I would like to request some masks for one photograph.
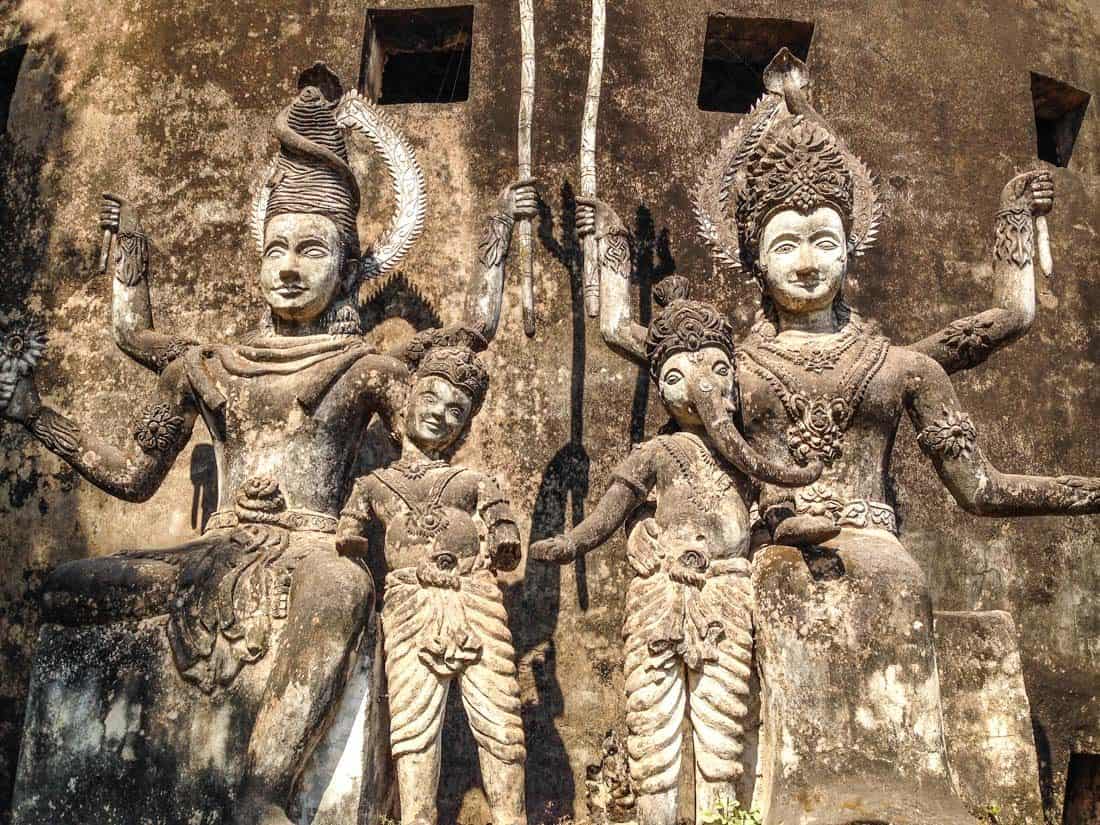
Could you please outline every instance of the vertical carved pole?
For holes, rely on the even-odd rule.
[[[590,67],[582,123],[580,158],[580,186],[582,195],[593,198],[596,194],[596,131],[602,81],[606,10],[606,0],[592,0],[592,12],[590,57]],[[599,284],[599,270],[597,256],[597,243],[594,236],[590,235],[584,238],[583,258],[585,307],[589,317],[598,317],[600,307]]]
[[[518,174],[521,179],[531,178],[532,172],[532,125],[536,71],[533,0],[519,0],[519,9],[521,44],[521,83],[518,119]],[[530,337],[535,335],[534,265],[532,243],[532,226],[530,220],[523,220],[518,227],[518,257],[521,276],[521,299],[525,334]]]

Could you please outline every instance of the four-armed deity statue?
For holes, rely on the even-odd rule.
[[[125,445],[111,444],[39,399],[35,378],[46,334],[29,316],[6,315],[6,333],[21,349],[0,362],[0,412],[110,496],[143,502],[157,491],[201,419],[215,446],[219,503],[198,537],[180,546],[70,561],[54,569],[43,586],[44,627],[36,658],[14,823],[101,821],[120,794],[134,794],[134,823],[367,823],[397,813],[403,825],[436,823],[448,697],[461,700],[494,825],[524,825],[528,817],[524,700],[512,631],[526,620],[507,600],[500,575],[523,573],[519,522],[495,478],[454,458],[489,389],[489,374],[479,355],[497,335],[513,224],[537,216],[538,198],[529,177],[505,187],[485,230],[462,324],[424,331],[384,353],[368,344],[360,304],[361,285],[394,270],[424,226],[426,185],[410,144],[380,112],[319,64],[301,75],[296,96],[274,120],[279,149],[257,193],[252,217],[265,315],[246,341],[212,342],[175,337],[153,327],[148,242],[135,206],[111,194],[103,204],[104,264],[113,272],[112,328],[120,349],[160,376]],[[1100,478],[1008,475],[990,464],[947,374],[974,366],[1027,332],[1035,313],[1036,220],[1051,210],[1051,176],[1031,171],[1009,180],[998,208],[992,253],[998,305],[908,346],[893,344],[844,298],[848,269],[875,241],[883,211],[870,172],[811,104],[809,70],[784,49],[763,74],[766,94],[706,163],[695,200],[700,229],[718,264],[754,276],[761,292],[756,322],[740,339],[718,308],[689,298],[686,277],[669,277],[655,288],[659,309],[648,328],[635,322],[631,305],[632,239],[611,207],[581,197],[576,226],[599,270],[600,330],[608,345],[647,367],[670,421],[619,463],[595,508],[574,529],[531,545],[532,560],[566,564],[599,547],[625,524],[630,581],[623,602],[626,763],[641,825],[679,822],[686,729],[690,729],[697,821],[734,800],[759,808],[767,825],[972,825],[947,753],[932,603],[924,573],[901,542],[891,491],[891,453],[905,415],[933,469],[961,508],[980,517],[1100,513]],[[351,129],[380,152],[393,179],[395,214],[386,235],[367,245],[359,238],[360,188],[349,157]],[[313,809],[302,803],[304,785],[320,788]],[[376,459],[369,473],[355,479],[365,450]],[[336,748],[333,768],[320,768],[318,753]],[[335,719],[347,716],[354,731],[337,738]],[[81,739],[101,716],[95,746]],[[504,431],[522,440],[527,421]],[[751,799],[741,780],[757,777]]]
[[[233,708],[233,739],[243,747],[230,757],[239,774],[230,820],[238,825],[289,825],[288,805],[312,749],[330,722],[357,647],[372,618],[376,591],[367,567],[336,552],[335,529],[371,417],[377,414],[394,434],[401,431],[409,374],[407,357],[434,340],[458,340],[483,348],[499,324],[504,261],[514,220],[534,216],[535,192],[527,180],[508,188],[485,233],[466,326],[426,333],[391,355],[377,354],[361,335],[357,294],[360,281],[395,265],[419,231],[424,211],[424,181],[408,144],[374,107],[354,93],[343,94],[337,79],[320,64],[302,75],[299,93],[274,121],[280,151],[257,198],[254,227],[261,251],[258,285],[268,309],[256,335],[243,344],[195,343],[163,335],[152,327],[147,276],[148,244],[132,207],[111,196],[104,207],[102,223],[114,238],[114,328],[121,347],[161,376],[126,445],[111,445],[38,400],[32,369],[42,345],[39,329],[27,331],[35,350],[0,381],[1,410],[103,491],[130,501],[145,501],[157,490],[201,417],[216,447],[219,501],[200,538],[174,549],[138,551],[62,564],[45,582],[45,621],[72,627],[145,620],[162,629],[179,677],[199,692]],[[359,189],[349,163],[345,128],[359,130],[380,147],[394,172],[398,206],[390,233],[367,251],[358,237]],[[16,804],[18,822],[44,821],[33,788],[24,788]],[[70,821],[84,821],[96,805],[93,798],[74,803]],[[147,814],[149,821],[175,821],[182,814]]]
[[[810,104],[807,67],[783,49],[765,72],[766,95],[727,138],[704,172],[696,198],[701,234],[713,245],[718,262],[754,275],[762,293],[757,322],[736,350],[738,421],[747,442],[769,460],[824,465],[819,479],[794,489],[765,482],[757,493],[761,528],[753,559],[754,623],[763,715],[760,774],[755,797],[768,825],[880,821],[907,825],[973,823],[958,797],[945,750],[930,594],[922,571],[898,539],[898,523],[888,495],[890,458],[903,413],[911,419],[933,468],[960,506],[981,517],[1100,513],[1100,478],[1036,477],[1002,473],[981,454],[974,421],[963,411],[946,372],[973,366],[1024,332],[1034,316],[1034,219],[1050,210],[1054,194],[1049,174],[1027,172],[1007,183],[999,208],[992,254],[1002,306],[954,323],[912,346],[894,346],[844,300],[843,289],[849,266],[875,239],[881,212],[869,171]],[[629,298],[629,237],[611,208],[585,198],[579,228],[597,237],[601,268],[601,327],[610,345],[639,360],[646,352],[645,330],[633,321]],[[665,538],[645,522],[632,528],[652,535],[629,539],[678,546],[675,529]],[[639,723],[635,733],[657,736],[652,726]]]

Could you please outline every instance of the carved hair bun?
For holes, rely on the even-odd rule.
[[[674,301],[687,299],[689,295],[689,287],[688,280],[682,276],[672,275],[663,279],[654,286],[653,297],[658,306],[667,307]]]

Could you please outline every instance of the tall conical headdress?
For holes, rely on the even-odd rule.
[[[346,240],[351,256],[359,257],[357,221],[360,200],[359,187],[350,168],[344,133],[335,120],[334,111],[341,92],[337,78],[314,77],[304,74],[299,81],[300,92],[296,99],[276,117],[274,133],[280,144],[279,155],[268,184],[269,190],[264,218],[265,225],[274,216],[287,213],[322,214],[334,221]],[[333,97],[329,98],[321,89],[327,86]]]
[[[701,235],[711,247],[718,264],[740,271],[755,272],[760,235],[768,219],[782,209],[790,208],[805,212],[827,205],[839,211],[847,229],[850,254],[860,255],[874,244],[882,211],[870,171],[812,107],[809,100],[810,80],[807,67],[784,47],[764,71],[766,94],[724,139],[702,173],[695,196],[695,209]]]
[[[363,135],[381,156],[391,180],[394,196],[394,214],[384,235],[361,256],[361,275],[369,279],[394,271],[423,229],[427,205],[425,180],[411,144],[376,106],[353,91],[344,92],[338,78],[321,62],[299,75],[297,98],[276,117],[274,132],[280,143],[279,154],[266,172],[253,202],[252,227],[256,243],[262,253],[266,221],[275,215],[290,212],[324,214],[333,220],[347,239],[352,254],[358,256],[361,246],[356,226],[360,195],[358,185],[348,163],[347,129]]]

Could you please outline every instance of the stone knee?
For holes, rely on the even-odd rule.
[[[159,615],[167,612],[178,571],[175,565],[156,559],[117,557],[104,557],[66,562],[55,568],[44,581],[42,601],[44,621],[69,625],[94,624]]]

